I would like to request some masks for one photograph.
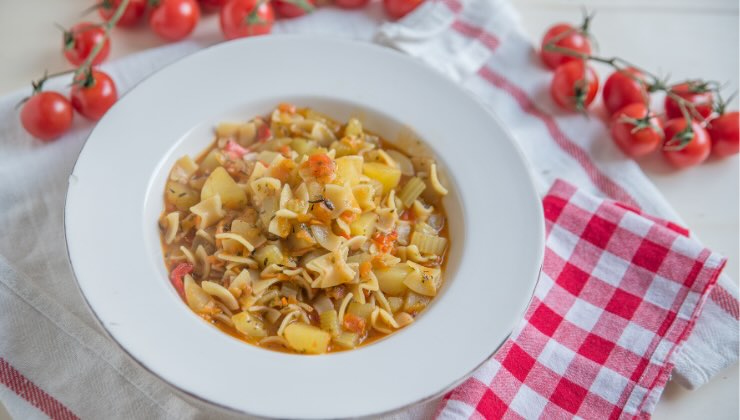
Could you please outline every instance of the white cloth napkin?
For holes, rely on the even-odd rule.
[[[49,416],[63,418],[225,418],[237,416],[206,405],[174,390],[137,364],[108,339],[85,306],[68,265],[63,234],[62,215],[67,178],[92,125],[77,116],[72,131],[54,143],[45,145],[31,139],[21,128],[14,105],[30,91],[25,89],[0,98],[0,216],[0,354],[0,397],[14,418],[31,419]],[[370,41],[377,32],[378,40],[423,59],[460,82],[508,124],[541,179],[542,191],[556,177],[564,178],[582,188],[600,193],[593,179],[619,174],[620,185],[648,212],[674,220],[679,219],[634,164],[622,158],[611,142],[595,141],[606,134],[596,121],[570,115],[551,117],[554,113],[546,98],[539,97],[549,77],[534,61],[532,46],[521,33],[509,5],[502,1],[472,0],[463,7],[451,0],[444,3],[431,0],[402,22],[382,25],[382,6],[376,2],[363,12],[323,9],[305,18],[278,22],[274,32],[314,33]],[[711,300],[700,319],[677,368],[690,384],[702,384],[723,366],[737,359],[737,289],[728,278],[720,281],[728,292],[723,304]],[[103,66],[123,93],[161,66],[219,40],[219,33],[137,54]],[[428,418],[435,412],[437,399],[388,416],[392,418]],[[552,139],[552,132],[574,144],[562,149]],[[65,90],[66,80],[56,79],[46,85],[51,89]],[[574,153],[591,166],[584,171],[574,158]],[[621,200],[620,188],[611,188],[607,194]],[[476,26],[494,33],[495,38],[476,30]],[[734,318],[720,307],[734,307]],[[475,73],[483,65],[494,73]],[[535,98],[538,105],[527,104],[526,97]]]

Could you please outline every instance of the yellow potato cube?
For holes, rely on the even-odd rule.
[[[367,176],[380,182],[383,186],[383,194],[386,194],[397,186],[401,177],[401,173],[400,169],[392,167],[382,163],[376,162],[366,162],[363,166],[363,173]]]
[[[230,209],[239,209],[247,204],[247,200],[245,192],[240,188],[223,167],[217,167],[208,177],[201,191],[201,200],[205,200],[217,194],[220,195],[223,206]]]
[[[331,337],[329,333],[314,326],[299,322],[295,322],[287,326],[284,331],[284,335],[290,347],[298,352],[313,354],[321,354],[326,353]]]

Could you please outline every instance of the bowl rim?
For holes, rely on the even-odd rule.
[[[64,235],[67,256],[77,288],[96,322],[108,338],[137,364],[156,377],[177,393],[182,394],[232,413],[236,412],[263,418],[277,418],[272,416],[225,404],[187,389],[165,378],[152,367],[133,354],[112,332],[105,324],[84,290],[73,261],[69,227],[70,193],[74,183],[79,162],[88,146],[88,141],[96,135],[99,125],[97,124],[88,135],[84,145],[76,157],[70,176],[70,184],[65,193],[63,217]],[[270,37],[262,37],[229,41],[205,47],[175,60],[159,68],[135,83],[121,96],[111,109],[120,108],[124,98],[144,83],[156,76],[180,65],[193,56],[205,54],[211,51],[230,47],[235,44],[248,43],[272,43],[276,41],[301,42],[325,42],[357,48],[365,48],[392,55],[429,71],[433,71],[412,57],[386,47],[371,43],[352,40],[336,39],[320,35],[275,34]],[[444,394],[464,381],[494,355],[510,335],[510,330],[489,353],[465,374],[437,391],[424,397],[383,411],[363,414],[359,417],[383,415],[394,413],[414,405],[430,401]],[[530,268],[529,284],[527,290],[528,300],[520,305],[518,320],[522,316],[532,297],[544,255],[545,234],[544,217],[540,211],[536,221],[532,226],[536,232],[537,243],[534,248],[536,265]],[[534,196],[539,207],[542,207],[537,194],[537,189],[532,167],[508,128],[497,115],[478,104],[498,126],[517,155],[526,173],[525,182],[529,191]],[[460,90],[459,86],[440,74],[438,80]]]

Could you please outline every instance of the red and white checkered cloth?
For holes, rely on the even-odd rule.
[[[533,298],[524,319],[494,357],[465,382],[445,397],[438,413],[439,419],[474,418],[498,419],[541,418],[552,419],[577,417],[594,419],[649,418],[673,367],[673,357],[691,331],[696,318],[725,264],[725,259],[687,236],[688,231],[671,223],[643,215],[614,201],[598,199],[562,181],[557,181],[543,200],[548,235],[542,273]]]

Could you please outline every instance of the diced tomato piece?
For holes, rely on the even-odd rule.
[[[348,223],[350,223],[354,221],[358,217],[357,213],[350,211],[344,211],[339,217],[344,221]]]
[[[366,326],[366,321],[362,318],[350,313],[344,315],[343,325],[344,329],[361,335],[364,331]]]
[[[189,263],[180,263],[171,271],[170,275],[170,279],[173,286],[177,291],[180,296],[185,300],[185,295],[183,278],[187,274],[191,273],[193,270],[193,265]]]
[[[327,154],[322,153],[318,153],[310,156],[308,160],[302,165],[303,168],[307,168],[310,174],[320,182],[326,183],[330,182],[335,178],[336,164]]]
[[[248,153],[248,150],[232,140],[229,140],[224,147],[224,151],[229,154],[235,159],[241,159],[244,155]]]
[[[259,125],[257,132],[257,139],[259,142],[263,142],[270,138],[272,135],[270,128],[266,123],[263,123]]]
[[[406,209],[408,210],[403,211],[400,217],[401,220],[414,222],[416,218],[416,216],[415,212],[411,209]]]
[[[278,149],[279,151],[284,157],[289,158],[290,158],[291,154],[291,150],[289,146],[287,145],[283,145]]]
[[[373,240],[381,252],[385,253],[390,251],[393,247],[393,242],[398,238],[398,234],[395,230],[388,234],[383,234],[378,232],[373,236]]]
[[[287,103],[282,103],[278,105],[278,109],[282,112],[288,113],[292,114],[296,112],[296,108],[295,105]]]

